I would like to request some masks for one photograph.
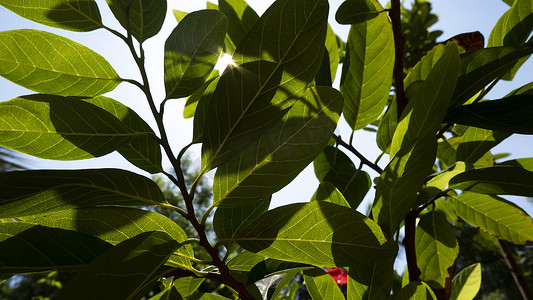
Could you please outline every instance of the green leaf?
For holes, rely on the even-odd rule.
[[[400,290],[399,294],[393,299],[398,300],[437,300],[437,298],[431,289],[426,283],[418,281],[414,281],[416,282],[411,282]]]
[[[218,70],[213,70],[212,72],[202,86],[187,98],[183,113],[183,116],[185,119],[190,118],[195,116],[196,110],[199,102],[207,92],[209,97],[213,92],[218,82],[219,74]]]
[[[281,0],[275,2],[263,15],[234,52],[233,59],[236,65],[228,67],[222,76],[213,95],[209,108],[207,122],[204,129],[204,141],[202,151],[202,168],[208,171],[233,157],[255,141],[285,115],[290,107],[303,95],[309,84],[313,80],[323,58],[324,44],[327,27],[328,5],[327,0]],[[286,30],[288,25],[292,30]]]
[[[150,173],[158,173],[164,171],[161,162],[161,149],[156,136],[152,129],[134,110],[119,102],[110,98],[100,96],[93,98],[79,99],[103,109],[121,121],[123,125],[135,132],[144,133],[136,137],[132,138],[117,147],[117,151],[132,164]]]
[[[152,135],[151,130],[147,132],[136,132],[129,128],[116,117],[107,111],[87,101],[81,99],[50,95],[38,94],[34,95],[24,96],[0,103],[0,145],[11,149],[41,158],[61,160],[70,160],[85,159],[105,155],[125,145],[123,144],[133,138]],[[95,101],[108,101],[102,98]]]
[[[162,291],[152,297],[151,297],[147,300],[182,300],[183,298],[174,286],[173,284],[174,282],[174,278],[169,278],[162,282],[164,287],[165,288],[161,287]],[[191,277],[186,277],[184,278],[180,278],[175,281],[178,281],[184,279],[190,279],[188,278],[195,279]]]
[[[344,300],[345,298],[341,290],[335,281],[330,274],[321,269],[317,268],[312,268],[314,269],[304,271],[303,275],[306,287],[313,300],[331,299],[332,300]]]
[[[483,129],[474,127],[469,127],[465,134],[463,135],[457,148],[456,159],[468,163],[474,163],[480,159],[488,151],[510,136],[510,133]]]
[[[203,134],[204,130],[208,117],[208,111],[212,96],[218,84],[220,77],[216,77],[209,85],[199,100],[195,111],[194,118],[193,123],[194,121],[193,132],[193,142],[201,142],[203,138]]]
[[[396,99],[394,96],[387,110],[384,115],[381,119],[376,136],[376,142],[378,146],[383,152],[388,153],[392,142],[393,136],[397,126],[398,122],[398,115]]]
[[[531,115],[533,112],[533,95],[524,94],[501,99],[482,102],[458,107],[449,111],[445,119],[446,122],[455,123],[492,130],[506,131],[506,132],[526,134],[533,134],[533,122]]]
[[[328,182],[322,182],[313,196],[311,201],[327,201],[341,206],[350,207],[350,205],[343,195],[332,183]]]
[[[437,44],[424,56],[416,64],[409,72],[404,80],[404,85],[406,88],[406,93],[415,82],[421,82],[425,81],[437,62],[442,57],[446,50],[447,46],[443,44]]]
[[[337,21],[341,24],[356,24],[371,20],[377,17],[383,10],[381,6],[377,1],[367,0],[347,0],[341,4],[336,13],[335,17]]]
[[[0,32],[0,58],[0,76],[26,88],[37,92],[67,96],[82,96],[93,97],[111,91],[122,81],[112,67],[102,56],[82,45],[63,37],[43,31],[21,29]]]
[[[147,39],[155,35],[160,31],[166,16],[167,4],[165,0],[106,0],[113,14],[123,27],[141,43],[142,43]]]
[[[182,21],[184,17],[189,13],[187,12],[185,12],[177,10],[176,11],[174,8],[173,13],[178,23]]]
[[[188,96],[192,94],[202,86],[212,71],[218,59],[224,44],[224,38],[226,34],[227,21],[221,12],[214,10],[201,10],[189,14],[181,21],[168,38],[165,44],[165,80],[166,98],[180,98]]]
[[[513,243],[522,245],[528,243],[533,242],[533,219],[522,209],[510,202],[500,197],[467,192],[463,192],[460,196],[452,196],[454,208],[459,216],[468,223],[500,238],[509,241]]]
[[[107,205],[136,206],[145,206],[158,205],[167,203],[163,194],[156,184],[152,180],[128,171],[115,169],[95,169],[93,170],[49,170],[23,171],[0,173],[0,187],[3,191],[0,195],[0,218],[13,218],[36,215],[85,207],[91,207]]]
[[[505,161],[499,164],[500,165],[509,165],[519,167],[533,172],[533,158],[522,158],[518,159]]]
[[[184,297],[188,297],[193,294],[197,289],[198,291],[199,286],[204,282],[205,278],[183,277],[182,278],[178,278],[173,280],[173,286],[180,295]]]
[[[0,273],[17,273],[36,272],[50,270],[54,269],[59,270],[79,270],[99,255],[111,247],[110,244],[90,235],[68,230],[57,229],[23,222],[14,222],[10,223],[0,223]]]
[[[120,120],[123,124],[134,132],[145,133],[133,138],[122,144],[117,147],[117,151],[132,164],[150,173],[158,173],[163,171],[162,162],[161,149],[155,134],[147,123],[134,111],[118,101],[103,96],[99,96],[94,98],[87,98],[82,100],[105,110]]]
[[[259,19],[259,17],[255,11],[243,0],[219,0],[219,9],[226,17],[228,21],[228,35],[234,45],[238,46]]]
[[[364,171],[356,169],[353,163],[347,155],[337,148],[329,146],[323,149],[323,152],[315,159],[314,163],[315,173],[320,182],[329,182],[337,188],[348,202],[353,209],[357,208],[371,187],[371,181],[369,175]]]
[[[474,299],[478,292],[480,288],[482,280],[481,265],[480,263],[476,263],[465,268],[461,271],[453,278],[451,291],[450,300],[469,300]]]
[[[459,252],[459,246],[455,236],[455,230],[447,220],[445,214],[437,210],[424,214],[421,218],[416,229],[415,237],[417,264],[421,272],[420,278],[434,288],[444,288],[447,278],[451,277],[454,269],[450,269],[454,264]]]
[[[265,259],[264,257],[251,252],[245,250],[237,255],[232,259],[228,262],[228,267],[232,270],[240,271],[244,271],[248,272],[249,271],[257,264]]]
[[[398,250],[395,243],[386,239],[378,225],[370,219],[351,209],[322,201],[306,203],[298,203],[279,207],[264,214],[241,235],[233,239],[246,249],[271,258],[328,267],[341,266],[346,266],[356,261],[373,262],[394,256]]]
[[[506,46],[522,46],[533,30],[533,1],[529,0],[521,0],[519,1],[514,1],[510,9],[503,14],[493,29],[489,37],[487,45],[489,47]],[[505,80],[512,80],[519,67],[528,59],[524,58],[515,63],[513,68],[502,78]]]
[[[213,185],[213,205],[232,206],[244,204],[248,201],[273,194],[289,183],[319,154],[329,141],[334,131],[342,109],[342,97],[338,91],[329,87],[318,87],[308,89],[306,93],[296,102],[285,116],[267,132],[245,150],[218,168],[215,177]]]
[[[533,197],[533,187],[530,182],[533,182],[533,172],[519,167],[501,165],[496,166],[474,169],[458,174],[450,180],[450,188],[473,192],[475,193],[495,195],[511,195]]]
[[[188,239],[187,235],[175,222],[160,214],[137,209],[121,207],[100,207],[98,208],[83,208],[75,210],[65,211],[60,212],[36,219],[31,220],[32,223],[50,227],[68,230],[72,230],[94,236],[114,245],[145,232],[154,231],[162,231],[167,233],[175,240],[181,243]],[[171,257],[169,262],[181,268],[190,268],[190,258],[193,257],[193,251],[191,245],[186,245],[177,250],[175,255]]]
[[[277,274],[281,273],[285,273],[289,270],[295,270],[300,271],[315,268],[305,264],[291,262],[287,262],[273,259],[267,259],[262,261],[257,264],[250,270],[250,274],[248,276],[248,280],[246,284],[249,285],[261,280],[264,278]]]
[[[363,23],[352,25],[347,40],[346,56],[343,62],[343,69],[340,90],[345,100],[343,112],[346,120],[353,130],[362,129],[379,117],[388,101],[392,82],[392,73],[394,66],[394,41],[391,23],[386,14],[382,14],[376,18]],[[343,4],[354,2],[362,3],[365,1],[348,1]]]
[[[326,46],[326,50],[328,54],[329,62],[329,66],[331,77],[332,83],[335,78],[340,61],[340,56],[339,52],[340,52],[338,40],[337,36],[333,31],[330,25],[328,23],[328,28],[326,36],[325,44]]]
[[[240,233],[256,220],[257,218],[268,210],[270,203],[270,197],[265,197],[265,199],[256,199],[249,201],[248,205],[243,205],[231,207],[218,207],[213,218],[213,226],[218,239],[224,239],[231,238]]]
[[[417,93],[409,102],[403,112],[392,140],[390,155],[394,156],[401,148],[410,149],[416,140],[429,134],[435,134],[441,125],[443,119],[449,106],[453,91],[456,83],[459,66],[459,58],[457,45],[454,43],[448,44],[441,57],[436,63]]]
[[[143,233],[120,243],[108,250],[93,261],[82,271],[75,276],[66,286],[61,289],[55,299],[108,299],[131,299],[138,293],[140,289],[152,283],[154,273],[161,267],[175,250],[179,247],[179,243],[166,233],[156,231]]]
[[[437,157],[439,160],[439,168],[444,169],[450,167],[457,161],[456,155],[458,146],[462,137],[453,137],[449,139],[440,139],[438,142]]]
[[[372,211],[374,218],[387,234],[393,235],[409,211],[417,206],[417,193],[422,187],[432,169],[436,156],[437,144],[432,134],[427,137],[419,139],[417,143],[412,148],[407,151],[402,149],[392,160],[381,175],[376,187],[376,198]]]
[[[0,5],[25,18],[51,27],[59,28],[74,31],[91,31],[102,27],[102,22],[100,13],[96,1],[92,0],[78,1],[80,0],[49,0],[45,1],[37,0],[0,0]]]
[[[462,104],[475,95],[487,85],[494,80],[506,72],[521,58],[533,53],[533,47],[497,47],[493,48],[487,48],[462,54],[461,59],[459,75],[452,102],[452,106],[457,106]]]
[[[347,300],[370,299],[386,299],[390,294],[393,278],[393,267],[394,259],[390,258],[370,264],[366,263],[358,263],[354,266],[348,269],[347,295]]]

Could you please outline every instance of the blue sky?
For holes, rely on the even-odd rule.
[[[508,6],[502,0],[433,0],[433,11],[439,15],[439,22],[432,28],[443,30],[442,40],[463,32],[480,31],[487,40],[491,29]],[[7,30],[23,28],[29,28],[49,31],[63,35],[89,47],[104,56],[123,78],[139,79],[132,59],[122,53],[128,53],[127,49],[117,38],[102,29],[87,33],[77,33],[50,28],[25,20],[0,6],[0,30]],[[188,12],[205,8],[205,1],[175,1],[171,0],[166,21],[160,34],[145,43],[148,70],[155,99],[164,99],[164,89],[162,81],[163,67],[162,53],[165,40],[177,23],[170,10],[177,9]],[[178,151],[192,139],[192,119],[186,120],[181,119],[184,100],[173,100],[167,106],[165,120],[174,149]],[[273,204],[277,206],[289,202],[307,202],[318,184],[314,176],[312,167],[308,167],[295,181],[274,196]],[[81,161],[69,162],[46,161],[28,158],[33,168],[93,168],[110,167],[125,168],[138,172],[139,170],[133,167],[118,154],[112,154],[105,157]],[[143,96],[138,89],[126,82],[107,95],[116,99],[133,108],[155,128],[149,109]],[[510,152],[515,158],[532,156],[533,138],[529,136],[514,135],[502,145],[497,147],[494,152]],[[533,63],[529,60],[520,71],[514,82],[500,82],[488,98],[497,98],[503,96],[512,89],[533,81]],[[354,141],[355,147],[372,161],[381,153],[375,145],[373,134],[363,132],[356,134]],[[0,77],[0,100],[7,100],[20,95],[32,93]],[[342,2],[341,0],[331,0],[330,22],[334,31],[345,40],[350,26],[336,24],[334,20],[335,11]],[[117,29],[121,27],[113,20],[104,0],[98,0],[106,25]],[[260,14],[274,1],[250,0],[247,2]],[[350,136],[350,129],[342,120],[337,130],[346,140]],[[191,150],[192,157],[199,157],[199,146]],[[524,206],[529,213],[533,214],[533,206]],[[524,200],[518,200],[519,205],[523,204]],[[372,177],[378,175],[370,171]],[[386,159],[382,159],[382,163],[386,163]],[[359,160],[354,159],[357,165]]]

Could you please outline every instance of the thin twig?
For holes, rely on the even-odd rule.
[[[338,145],[341,145],[354,154],[360,159],[362,163],[368,166],[380,174],[382,174],[383,170],[378,166],[373,163],[367,159],[359,152],[352,146],[343,141],[341,137],[334,134],[333,133],[333,137]]]
[[[404,222],[405,226],[405,235],[402,243],[403,243],[406,253],[407,267],[409,275],[409,282],[419,281],[420,279],[421,272],[417,265],[416,250],[415,238],[416,220],[419,215],[419,210],[412,210],[407,215]]]

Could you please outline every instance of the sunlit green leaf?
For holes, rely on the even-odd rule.
[[[304,271],[303,275],[306,287],[313,300],[331,299],[332,300],[344,300],[345,298],[341,290],[335,281],[330,274],[321,269],[317,268],[312,268],[314,269]]]
[[[508,137],[510,136],[510,133],[483,129],[474,127],[470,127],[462,137],[457,148],[456,159],[468,163],[474,163],[478,160],[488,151]]]
[[[228,267],[232,270],[245,271],[249,271],[258,263],[264,260],[265,258],[264,257],[249,251],[243,251],[236,256],[231,260],[228,263]]]
[[[501,195],[515,195],[520,196],[533,197],[533,185],[530,184],[533,182],[533,172],[519,167],[501,165],[496,166],[474,169],[457,175],[450,180],[450,188],[484,194]]]
[[[533,95],[524,94],[501,99],[461,106],[449,111],[444,121],[493,130],[506,131],[512,133],[533,134],[533,119],[530,117],[533,112]]]
[[[135,132],[107,111],[83,100],[66,97],[39,94],[20,97],[0,103],[0,145],[18,151],[42,158],[61,160],[71,160],[91,158],[108,154],[130,139],[153,134],[152,132]]]
[[[428,51],[426,55],[422,57],[420,61],[410,70],[406,77],[404,81],[404,85],[407,93],[410,86],[417,82],[421,82],[425,81],[433,68],[438,61],[443,55],[447,49],[446,45],[442,44],[438,44],[429,51]]]
[[[195,116],[197,106],[199,102],[206,93],[206,96],[210,96],[214,90],[218,82],[219,74],[218,70],[213,70],[210,75],[201,87],[188,97],[187,98],[183,113],[183,116],[185,119],[190,118]]]
[[[343,195],[332,183],[328,182],[321,182],[317,190],[310,201],[327,201],[341,206],[350,207],[350,205]]]
[[[337,148],[329,146],[329,147],[324,148],[323,152],[315,159],[314,164],[315,173],[320,182],[329,182],[337,188],[348,202],[353,209],[357,208],[371,187],[371,181],[369,175],[364,171],[356,169],[353,163],[347,155]]]
[[[372,299],[385,299],[389,296],[392,285],[393,265],[394,259],[390,258],[373,263],[358,263],[348,269],[347,296],[347,300]]]
[[[201,10],[189,14],[181,21],[168,38],[165,44],[165,80],[166,98],[179,98],[189,96],[202,86],[212,71],[218,59],[224,44],[224,38],[226,34],[227,21],[223,14],[215,10]]]
[[[259,19],[259,17],[255,11],[243,0],[219,0],[219,9],[226,17],[228,21],[228,35],[232,41],[233,45],[238,46],[247,34]]]
[[[53,228],[22,222],[15,222],[11,223],[0,223],[0,273],[19,273],[45,271],[54,269],[65,270],[79,270],[99,255],[111,247],[111,245],[95,237],[78,232]]]
[[[500,76],[510,69],[519,59],[533,53],[533,47],[497,47],[493,48],[487,48],[462,54],[459,75],[452,102],[453,107],[463,104],[481,90],[492,81]]]
[[[188,12],[184,12],[179,10],[175,10],[174,8],[173,13],[175,17],[178,22],[178,23],[182,21],[184,17],[188,14]]]
[[[241,235],[233,239],[246,249],[271,258],[328,267],[341,266],[346,266],[356,261],[373,262],[394,256],[397,250],[396,242],[387,241],[378,225],[370,219],[351,209],[322,201],[291,204],[274,209],[264,214]]]
[[[455,230],[447,220],[445,215],[438,210],[434,210],[425,214],[421,217],[416,230],[415,237],[417,264],[421,272],[420,278],[435,288],[444,288],[446,279],[453,275],[453,270],[449,270],[454,264],[459,252],[459,246],[455,236]]]
[[[459,61],[458,49],[456,43],[452,43],[447,45],[442,55],[428,75],[426,79],[414,97],[409,102],[403,112],[392,140],[390,152],[391,156],[397,153],[400,149],[405,148],[410,149],[416,140],[429,134],[435,134],[440,126],[448,108],[455,86],[460,62]]]
[[[175,222],[160,214],[137,209],[120,207],[105,207],[101,208],[85,208],[74,210],[60,212],[36,219],[31,220],[32,223],[39,224],[45,226],[76,231],[94,236],[114,245],[138,235],[144,232],[155,231],[163,231],[167,233],[175,240],[179,242],[184,242],[188,238],[184,231]],[[175,265],[185,268],[190,266],[189,258],[193,257],[192,246],[186,245],[177,250],[176,254],[170,258],[170,262]]]
[[[281,0],[275,2],[263,15],[235,51],[233,58],[236,65],[228,68],[222,76],[213,95],[204,132],[204,141],[202,151],[202,167],[207,170],[216,167],[234,156],[255,141],[285,115],[288,110],[300,97],[313,79],[323,58],[324,44],[327,27],[328,4],[327,0]],[[292,30],[286,30],[288,25]]]
[[[461,137],[453,137],[449,139],[440,139],[438,142],[437,157],[439,160],[439,168],[443,169],[447,168],[453,165],[457,161],[456,156],[457,148],[459,144]]]
[[[125,29],[129,32],[141,43],[147,39],[157,34],[160,30],[165,19],[167,7],[167,2],[164,0],[106,0],[111,10],[116,18]]]
[[[161,287],[162,291],[152,297],[148,298],[148,300],[182,300],[183,298],[174,286],[173,284],[174,280],[174,278],[169,278],[165,280],[164,280],[162,284],[163,286]],[[189,278],[194,280],[195,278],[190,277],[186,277],[184,278],[180,278],[176,281],[189,279]]]
[[[393,136],[397,126],[398,122],[398,114],[397,107],[396,98],[393,98],[387,110],[384,115],[381,119],[376,136],[376,142],[379,148],[384,152],[388,153],[392,142]]]
[[[120,243],[108,250],[93,261],[83,270],[74,277],[66,286],[61,289],[55,299],[69,299],[78,298],[93,299],[131,299],[145,286],[151,284],[150,280],[155,280],[152,276],[166,261],[175,250],[179,247],[179,243],[166,233],[155,231],[143,233]]]
[[[529,242],[533,242],[533,219],[522,209],[510,202],[500,197],[467,192],[463,192],[460,196],[452,197],[455,209],[458,215],[466,222],[498,237],[516,244],[525,244]]]
[[[474,299],[480,289],[482,273],[481,272],[481,263],[476,263],[465,268],[458,273],[453,279],[452,284],[452,288],[450,298],[452,300],[469,300]]]
[[[419,139],[417,143],[408,151],[401,149],[392,160],[381,175],[376,187],[376,199],[372,210],[374,218],[382,227],[386,233],[392,236],[409,211],[417,206],[417,192],[420,190],[431,170],[436,156],[437,144],[433,135],[427,137]]]
[[[341,24],[356,24],[371,20],[379,15],[379,13],[383,11],[383,9],[380,4],[376,1],[370,0],[347,0],[341,4],[336,13],[335,17],[337,21]]]
[[[45,1],[37,0],[0,0],[0,5],[27,19],[49,26],[74,31],[91,31],[102,27],[102,22],[100,13],[96,1],[92,0],[78,1],[80,0],[49,0]]]
[[[308,90],[294,105],[284,117],[267,132],[240,154],[219,167],[215,176],[213,188],[214,205],[231,206],[244,204],[248,201],[273,194],[293,180],[321,151],[331,138],[342,109],[342,97],[338,91],[329,87],[316,87]]]
[[[193,139],[194,142],[200,142],[202,141],[205,124],[207,121],[208,115],[208,111],[212,96],[218,84],[220,77],[217,77],[211,82],[202,95],[198,101],[194,116]]]
[[[521,0],[519,1],[514,1],[510,9],[503,14],[494,27],[489,37],[487,45],[489,47],[506,46],[522,46],[533,30],[533,1],[529,0]],[[527,57],[523,58],[513,64],[515,66],[502,78],[505,80],[512,80],[517,70],[527,59]]]
[[[394,66],[394,41],[391,23],[386,14],[381,14],[376,18],[363,23],[352,25],[348,36],[346,52],[346,56],[343,62],[343,69],[340,90],[345,100],[343,112],[346,120],[353,130],[361,129],[377,119],[381,114],[389,98],[389,94],[392,82],[392,73]]]
[[[147,178],[128,171],[115,169],[96,169],[92,170],[43,170],[0,173],[0,187],[2,191],[0,198],[0,218],[14,218],[48,213],[84,207],[91,207],[107,205],[138,206],[146,206],[166,203],[163,193],[153,181]]]
[[[43,31],[22,29],[0,32],[0,58],[0,75],[9,80],[28,89],[41,93],[54,94],[66,96],[96,96],[111,91],[122,81],[112,67],[102,56],[82,45],[63,37]]]

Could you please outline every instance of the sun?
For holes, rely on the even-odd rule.
[[[222,53],[214,68],[216,70],[220,72],[218,73],[222,73],[225,70],[228,65],[235,65],[234,60],[233,62],[232,56],[226,53]]]

